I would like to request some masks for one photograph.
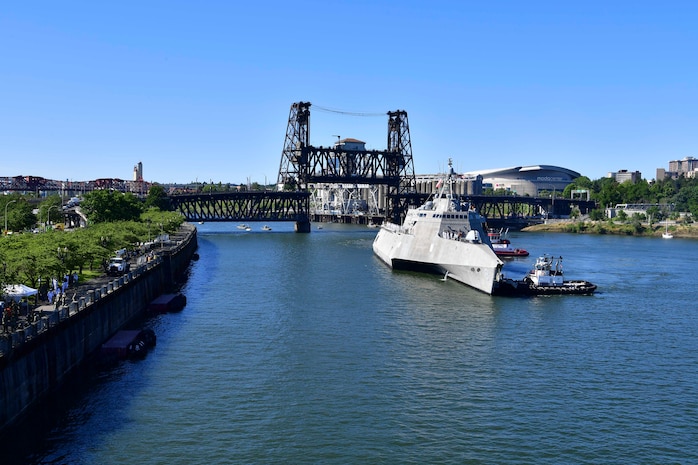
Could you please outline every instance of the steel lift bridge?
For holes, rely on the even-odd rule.
[[[396,222],[405,214],[416,185],[407,113],[401,110],[388,112],[387,150],[343,150],[341,145],[329,148],[315,147],[310,144],[310,102],[298,102],[291,105],[277,183],[278,190],[262,192],[205,193],[174,195],[170,197],[173,207],[191,221],[295,221],[295,231],[300,232],[310,232],[310,207],[311,191],[318,185],[386,185],[386,216]]]

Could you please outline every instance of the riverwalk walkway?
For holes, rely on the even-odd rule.
[[[54,302],[49,302],[46,298],[30,297],[26,301],[15,307],[19,309],[8,322],[6,317],[0,327],[0,335],[7,334],[26,328],[32,323],[39,321],[44,316],[50,315],[61,310],[61,308],[68,308],[72,302],[78,303],[82,299],[86,299],[91,291],[107,287],[109,283],[119,278],[119,276],[109,276],[106,272],[101,275],[77,284],[70,284],[66,289],[64,293],[58,295],[65,295],[65,300],[60,297],[56,297]],[[153,260],[155,256],[151,251],[146,254],[138,255],[130,260],[132,270],[148,261],[149,254]],[[32,301],[36,302],[32,306]]]
[[[131,271],[121,276],[110,276],[105,273],[89,280],[70,285],[65,291],[66,299],[58,304],[49,302],[45,299],[38,301],[38,305],[31,305],[32,297],[26,302],[20,308],[10,320],[0,325],[0,358],[19,344],[30,340],[43,331],[74,314],[101,297],[112,292],[139,275],[151,266],[161,263],[162,259],[161,254],[176,249],[183,240],[196,228],[185,222],[176,233],[172,234],[163,243],[152,243],[145,246],[129,259]]]

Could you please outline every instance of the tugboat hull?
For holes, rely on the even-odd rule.
[[[530,282],[506,279],[496,283],[493,293],[493,295],[506,296],[523,296],[546,295],[591,295],[596,291],[597,286],[587,281],[564,281],[561,285],[553,286],[538,286]]]

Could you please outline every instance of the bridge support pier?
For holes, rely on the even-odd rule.
[[[298,233],[310,233],[311,231],[311,224],[310,222],[307,218],[306,220],[298,221],[295,222],[295,232]]]

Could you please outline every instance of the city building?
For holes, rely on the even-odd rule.
[[[607,176],[609,178],[613,178],[616,182],[621,183],[628,181],[635,183],[642,180],[642,176],[641,172],[637,171],[632,172],[627,170],[620,170],[617,172],[609,172]]]
[[[617,217],[622,210],[629,218],[636,214],[648,216],[647,211],[651,208],[655,208],[667,215],[674,210],[674,204],[651,204],[639,203],[637,204],[617,204],[613,207],[606,208],[606,216],[611,219]]]
[[[335,144],[335,147],[341,146],[342,149],[346,151],[365,151],[365,142],[357,139],[351,138],[347,138],[340,140]]]
[[[143,182],[143,165],[140,161],[134,166],[133,171],[133,181]]]
[[[681,176],[688,178],[693,178],[698,176],[698,159],[689,156],[682,159],[669,161],[668,170],[661,168],[657,168],[656,178],[657,180],[670,179],[676,179]]]
[[[542,192],[561,192],[577,178],[581,176],[578,172],[557,166],[547,165],[530,165],[470,172],[463,174],[463,178],[475,179],[480,176],[483,189],[490,188],[496,190],[503,190],[511,194],[536,197]]]

